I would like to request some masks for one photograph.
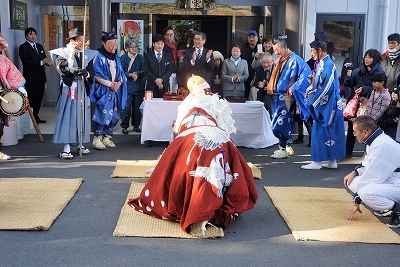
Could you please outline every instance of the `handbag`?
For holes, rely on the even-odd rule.
[[[344,118],[349,119],[355,117],[357,111],[359,106],[359,98],[358,94],[355,94],[353,98],[350,100],[348,102],[345,107],[343,111],[343,114]]]

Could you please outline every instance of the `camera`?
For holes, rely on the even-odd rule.
[[[344,66],[346,69],[347,70],[353,70],[353,64],[350,62],[346,63],[345,62]]]

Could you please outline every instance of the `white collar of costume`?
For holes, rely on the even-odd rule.
[[[232,111],[227,101],[219,98],[218,94],[208,95],[207,95],[200,92],[196,93],[190,93],[178,107],[178,113],[176,121],[174,128],[174,132],[177,132],[180,126],[182,121],[186,116],[189,110],[193,108],[201,108],[207,112],[211,116],[216,120],[218,127],[224,130],[229,134],[236,133],[236,129],[234,126],[235,122],[232,117]]]
[[[59,48],[49,51],[49,53],[54,65],[56,65],[56,60],[57,56],[59,56],[66,59],[68,58],[70,53],[70,49],[67,47],[62,47],[64,48]],[[85,68],[89,62],[97,55],[98,51],[95,50],[85,49],[84,50],[85,64]],[[83,51],[78,51],[81,52]]]

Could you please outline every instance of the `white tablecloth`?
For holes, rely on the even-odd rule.
[[[239,132],[230,135],[236,146],[241,146],[251,148],[264,148],[278,143],[278,139],[273,134],[271,128],[271,123],[269,115],[265,108],[263,103],[258,101],[248,101],[245,103],[229,103],[232,110],[232,116],[235,121],[235,126]],[[176,119],[177,115],[177,109],[182,101],[165,101],[161,99],[144,100],[141,107],[143,114],[141,141],[142,145],[146,140],[159,141],[171,141],[173,123]]]

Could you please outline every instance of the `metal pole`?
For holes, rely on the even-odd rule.
[[[83,137],[83,132],[85,120],[83,119],[86,114],[84,114],[85,109],[84,106],[85,100],[84,102],[86,89],[85,86],[85,77],[82,76],[81,79],[82,79],[81,88],[81,100],[80,129],[80,134],[79,155],[81,159],[82,157]],[[82,69],[85,68],[85,60],[84,62],[85,56],[86,35],[86,29],[87,9],[87,5],[89,1],[90,0],[86,1],[85,0],[84,10],[84,14],[83,35],[83,45],[81,62],[82,66],[80,66]]]

